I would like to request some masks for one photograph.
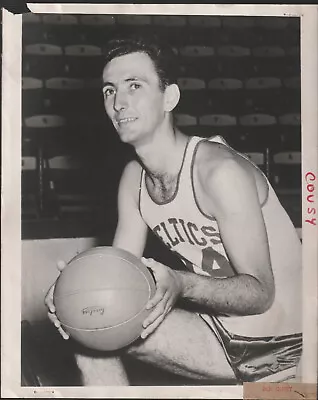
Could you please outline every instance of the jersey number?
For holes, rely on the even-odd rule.
[[[216,251],[211,247],[209,247],[202,250],[202,258],[201,269],[206,272],[212,277],[216,277],[221,278],[230,277],[236,275],[229,261],[221,254]],[[194,269],[193,264],[188,260],[179,254],[179,256],[183,261],[186,266],[190,271],[195,272]]]

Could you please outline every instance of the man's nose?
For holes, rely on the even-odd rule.
[[[118,91],[115,96],[114,103],[114,107],[115,111],[119,111],[126,108],[128,103],[127,95],[125,93],[121,92]]]

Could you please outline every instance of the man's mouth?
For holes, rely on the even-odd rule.
[[[117,124],[119,125],[126,124],[132,122],[133,122],[138,119],[134,117],[129,117],[125,118],[117,119]]]

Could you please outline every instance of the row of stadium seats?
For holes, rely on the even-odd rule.
[[[48,158],[46,168],[59,175],[58,171],[74,171],[85,170],[84,164],[79,155],[78,156],[72,155],[61,155]],[[294,165],[297,166],[301,164],[301,152],[280,152],[272,155],[273,166],[273,170],[277,169],[277,166],[283,166],[281,165],[290,166]],[[266,156],[264,153],[256,152],[250,152],[248,153],[244,153],[251,161],[265,170]],[[22,171],[36,171],[38,159],[33,156],[24,156],[22,159]],[[295,183],[290,184],[283,183],[289,178],[282,175],[281,180],[278,175],[274,180],[274,184],[278,184],[282,187],[288,188],[289,187],[295,186]],[[60,175],[59,179],[64,179],[64,176]],[[88,183],[91,184],[91,178]]]
[[[179,78],[178,83],[182,93],[177,113],[186,114],[201,119],[204,115],[217,114],[227,114],[237,117],[245,123],[246,118],[242,118],[246,114],[268,114],[274,116],[274,120],[255,118],[251,121],[254,125],[272,125],[278,122],[283,125],[299,125],[299,119],[297,115],[300,109],[300,81],[298,77],[282,80],[272,77],[250,78],[246,80],[216,78],[207,82],[198,78]],[[28,118],[36,114],[60,114],[66,117],[78,112],[86,114],[98,114],[103,115],[103,100],[100,88],[102,83],[101,79],[93,80],[54,77],[44,80],[24,76],[22,83],[23,118]],[[235,125],[237,121],[224,118],[218,122],[223,125]],[[195,121],[189,123],[196,125]],[[250,124],[249,119],[246,124]]]
[[[269,45],[285,45],[290,46],[299,45],[300,35],[300,18],[268,17],[255,18],[251,17],[241,17],[198,16],[140,15],[51,15],[24,16],[23,35],[23,43],[26,45],[40,42],[44,43],[64,45],[79,44],[92,44],[103,46],[108,39],[118,33],[140,32],[153,33],[158,33],[172,44],[177,45],[201,44],[209,45],[236,44],[241,45],[243,42],[246,46]]]
[[[286,57],[277,58],[275,61],[271,58],[258,59],[255,57],[239,57],[234,59],[230,57],[208,57],[201,60],[198,58],[193,58],[189,61],[180,62],[180,77],[195,77],[201,79],[209,80],[214,77],[221,78],[227,78],[246,79],[254,77],[274,77],[282,79],[291,78],[300,74],[300,63],[298,57]],[[35,76],[42,79],[46,79],[58,76],[84,79],[97,78],[101,77],[104,65],[104,58],[100,56],[81,57],[83,56],[48,56],[28,55],[23,57],[22,70],[23,76]],[[235,62],[235,68],[232,67]]]
[[[100,220],[105,210],[113,210],[112,215],[106,216],[108,223],[116,221],[116,203],[118,184],[121,173],[125,164],[132,156],[122,148],[123,144],[117,144],[113,138],[98,141],[96,133],[92,133],[89,137],[71,135],[68,139],[67,148],[63,140],[59,141],[55,138],[50,141],[46,136],[34,143],[35,150],[31,156],[24,151],[26,138],[23,142],[22,173],[22,219],[26,221],[34,219],[40,221],[44,218],[72,219],[81,220],[86,217],[91,221]],[[272,151],[263,145],[256,151],[257,146],[251,146],[251,151],[247,152],[248,146],[241,137],[235,136],[237,143],[224,135],[229,144],[249,157],[255,164],[259,166],[268,177],[273,185],[281,201],[285,206],[296,226],[301,226],[301,151]],[[103,132],[106,137],[112,133]],[[253,144],[259,144],[257,137]]]
[[[175,54],[182,57],[197,58],[201,61],[210,57],[216,56],[235,57],[243,57],[252,56],[262,58],[278,58],[288,56],[300,56],[300,50],[299,46],[289,44],[285,47],[274,45],[276,46],[259,46],[251,47],[231,44],[225,45],[218,43],[218,46],[212,46],[204,45],[201,40],[199,45],[188,45],[177,48],[173,47]],[[23,54],[45,56],[53,55],[58,56],[64,55],[69,56],[80,56],[84,57],[99,56],[105,54],[106,48],[91,43],[89,44],[81,44],[75,43],[71,45],[63,46],[56,44],[52,44],[44,42],[39,42],[38,40],[34,43],[23,46]]]
[[[300,18],[295,17],[263,16],[238,16],[184,15],[153,15],[121,14],[117,15],[109,14],[79,15],[63,14],[34,14],[31,13],[22,15],[24,24],[40,24],[66,26],[70,25],[75,26],[79,24],[86,26],[104,26],[127,25],[139,26],[140,25],[148,25],[177,26],[190,26],[200,28],[216,28],[227,27],[237,29],[242,29],[259,27],[270,30],[285,30],[286,28],[299,29],[300,22]]]
[[[58,216],[76,213],[93,213],[100,205],[100,200],[105,197],[100,189],[103,169],[87,168],[81,160],[72,155],[56,156],[45,160],[45,175],[41,177],[39,173],[39,160],[35,157],[22,157],[22,196],[24,215],[28,214],[37,217],[41,216],[41,212],[48,214]],[[283,152],[272,155],[270,171],[268,167],[268,161],[265,153],[244,153],[269,176],[278,193],[285,195],[299,195],[300,189],[300,171],[301,157],[300,152]],[[116,173],[116,180],[107,183],[107,192],[108,206],[113,201],[112,207],[115,207],[116,182],[118,178]],[[116,163],[111,168],[116,169]],[[44,182],[43,177],[48,181]]]
[[[162,31],[152,26],[145,29],[138,28],[138,32],[142,33],[157,34],[166,39],[174,46],[197,45],[215,46],[230,45],[239,45],[243,42],[247,47],[270,46],[279,46],[288,49],[299,45],[299,32],[290,30],[280,32],[278,39],[276,31],[270,31],[250,29],[246,29],[238,31],[233,29],[205,30],[198,28],[182,28],[166,28]],[[89,28],[64,26],[57,29],[45,26],[29,26],[24,28],[23,32],[25,36],[23,40],[24,47],[38,43],[53,45],[67,46],[80,44],[85,45],[89,44],[97,46],[105,46],[106,41],[112,37],[126,33],[136,33],[136,28],[129,28],[120,26],[120,28]]]
[[[197,123],[195,119],[201,120],[206,115],[232,115],[234,119],[225,118],[214,121],[224,125],[231,125],[236,124],[238,118],[243,125],[254,123],[254,125],[272,125],[278,123],[285,125],[295,125],[299,124],[298,114],[300,99],[287,97],[287,95],[278,93],[276,101],[278,102],[273,104],[273,96],[268,96],[266,93],[257,95],[247,93],[247,97],[236,95],[238,94],[224,94],[218,95],[216,92],[209,96],[204,92],[201,94],[197,92],[183,94],[178,107],[178,113],[183,114],[190,115],[194,125]],[[103,99],[101,93],[97,92],[93,94],[78,92],[79,97],[75,98],[75,93],[67,93],[61,91],[57,93],[47,95],[43,98],[39,96],[34,95],[34,100],[29,102],[28,99],[32,98],[32,94],[23,96],[25,107],[23,107],[23,118],[29,118],[38,113],[52,115],[59,114],[65,117],[70,117],[79,112],[88,116],[93,113],[94,115],[100,113],[100,117],[103,118]],[[244,115],[261,114],[272,116],[271,120],[267,117],[262,119],[256,115],[252,120],[245,121]]]
[[[158,33],[173,46],[180,63],[179,84],[182,97],[176,111],[176,123],[186,134],[207,137],[217,134],[222,135],[232,147],[246,154],[264,171],[278,191],[280,198],[297,226],[301,225],[300,176],[301,125],[300,120],[300,18],[274,17],[245,17],[142,15],[80,15],[32,14],[23,15],[22,100],[22,214],[23,220],[50,218],[81,220],[86,216],[91,221],[101,220],[106,209],[112,210],[112,215],[106,217],[107,223],[116,218],[116,193],[121,172],[127,161],[133,157],[132,150],[120,142],[104,110],[101,82],[106,41],[117,33],[134,32]]]
[[[207,82],[199,78],[178,78],[178,86],[183,90],[197,90],[206,89],[216,91],[219,93],[226,91],[236,92],[242,89],[253,90],[277,90],[282,88],[287,89],[300,89],[300,80],[299,76],[294,76],[289,78],[283,79],[268,76],[266,77],[256,77],[243,80],[232,78],[210,78]],[[24,76],[26,77],[22,77],[22,88],[24,91],[31,90],[41,90],[45,89],[58,90],[81,90],[87,88],[91,89],[100,88],[102,83],[101,78],[93,80],[89,80],[63,77],[53,77],[45,80],[34,77]]]
[[[283,132],[289,129],[293,130],[295,126],[297,130],[300,126],[300,114],[296,113],[290,113],[282,115],[277,118],[273,115],[257,113],[252,114],[247,114],[236,117],[235,115],[223,114],[206,114],[198,116],[186,114],[176,114],[177,125],[184,127],[195,126],[204,126],[218,128],[227,127],[231,130],[245,130],[251,128],[261,131],[263,129],[267,131],[266,127],[271,127],[274,133],[280,128]],[[71,127],[81,125],[84,119],[88,119],[88,123],[94,123],[93,118],[95,117],[99,118],[94,125],[103,125],[105,121],[105,115],[99,115],[88,114],[78,115],[79,109],[74,109],[70,117],[74,117],[74,121],[69,121],[64,116],[53,114],[45,114],[33,115],[24,119],[22,126],[28,128],[56,129],[65,126]],[[25,129],[25,133],[29,132]]]

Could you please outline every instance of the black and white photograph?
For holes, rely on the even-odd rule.
[[[169,394],[174,387],[207,390],[229,388],[231,394],[242,396],[243,383],[274,383],[285,384],[303,382],[304,317],[304,225],[315,234],[316,218],[316,172],[304,165],[304,142],[309,147],[304,131],[302,69],[303,45],[301,15],[274,12],[233,15],[220,12],[199,13],[159,11],[139,12],[77,12],[74,4],[74,12],[34,12],[21,15],[19,113],[20,185],[19,213],[21,246],[21,267],[20,286],[11,290],[19,293],[19,332],[20,348],[19,385],[24,389],[46,387],[62,392],[68,388],[96,388],[105,397],[112,387],[166,388]]]

